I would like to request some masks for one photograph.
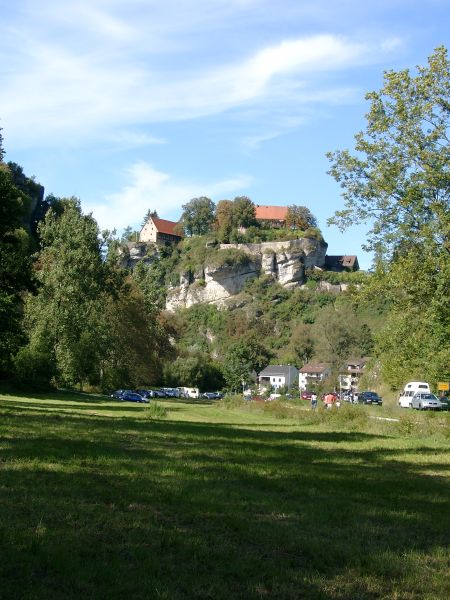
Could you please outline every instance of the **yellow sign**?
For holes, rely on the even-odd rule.
[[[441,391],[449,391],[450,387],[449,382],[438,382],[438,390]]]

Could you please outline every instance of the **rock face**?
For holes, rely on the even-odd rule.
[[[302,285],[305,279],[305,269],[324,266],[327,243],[310,238],[278,242],[267,242],[259,244],[221,244],[220,249],[234,248],[245,252],[248,256],[248,263],[231,266],[206,267],[202,273],[196,273],[193,278],[186,274],[181,274],[179,286],[169,290],[166,305],[166,310],[173,311],[182,308],[187,308],[198,303],[208,303],[226,306],[228,300],[242,291],[246,281],[257,277],[263,274],[271,277],[282,285],[290,288]]]
[[[143,262],[146,264],[153,262],[157,256],[157,250],[153,249],[153,245],[142,242],[128,242],[121,246],[118,251],[119,255],[119,263],[121,267],[133,269],[139,262]]]

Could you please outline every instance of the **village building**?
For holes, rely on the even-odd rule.
[[[176,243],[182,239],[182,235],[178,231],[178,223],[167,220],[154,217],[149,217],[149,218],[142,228],[139,235],[139,242],[152,242],[157,244]]]
[[[281,228],[286,226],[286,222],[288,210],[288,208],[284,206],[271,206],[255,205],[255,217],[257,221],[264,225],[268,225]]]
[[[357,359],[352,359],[347,362],[339,375],[339,381],[341,390],[346,391],[353,391],[358,389],[359,381],[364,372],[365,367],[369,359],[368,357]]]
[[[297,387],[299,374],[298,370],[296,367],[289,365],[270,365],[258,374],[258,382],[261,390],[266,389],[266,390],[271,388],[276,389],[285,388],[290,389],[293,387]]]
[[[356,255],[326,255],[324,268],[328,271],[340,272],[347,271],[359,271],[359,265],[358,260]]]
[[[326,379],[331,376],[331,370],[328,364],[322,363],[306,363],[299,371],[299,385],[300,391],[304,391],[314,387]]]

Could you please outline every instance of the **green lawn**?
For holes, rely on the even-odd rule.
[[[236,599],[448,599],[450,595],[450,509],[449,478],[450,414],[425,414],[378,407],[353,406],[314,414],[303,405],[227,405],[190,402],[160,402],[169,410],[164,418],[154,418],[144,405],[125,404],[100,397],[61,393],[33,397],[0,394],[0,599],[88,599],[123,600],[163,598]],[[382,421],[371,417],[384,415],[399,421]]]

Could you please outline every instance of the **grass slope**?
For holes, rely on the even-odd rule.
[[[369,418],[384,413],[368,407],[345,407],[331,414],[278,405],[244,406],[166,402],[167,418],[155,419],[146,407],[110,401],[106,398],[61,393],[33,397],[0,394],[0,533],[2,556],[0,563],[0,599],[118,599],[130,598],[299,599],[444,599],[450,596],[448,443],[450,415],[399,414],[399,421],[381,421]]]

